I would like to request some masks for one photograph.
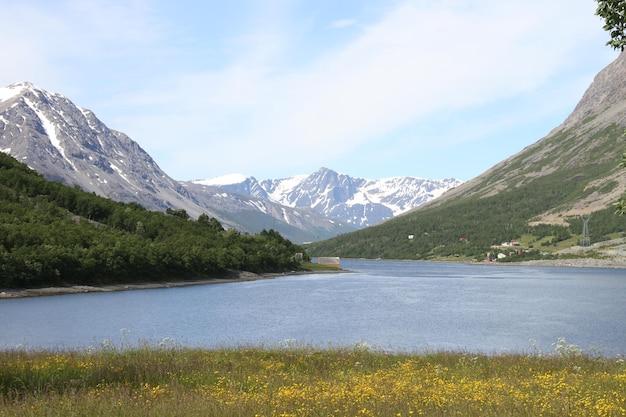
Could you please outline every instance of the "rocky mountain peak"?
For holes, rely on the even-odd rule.
[[[9,85],[5,87],[0,87],[0,101],[6,101],[13,97],[23,94],[27,90],[40,90],[33,83],[29,82],[20,82],[14,83]]]
[[[439,196],[450,189],[460,185],[462,181],[452,178],[441,180],[435,180],[404,176],[372,180],[354,177],[323,167],[308,175],[298,175],[288,178],[257,181],[254,177],[244,177],[237,175],[228,175],[212,179],[192,181],[193,183],[214,186],[227,191],[263,198],[294,208],[310,209],[323,215],[360,228],[376,224],[412,209]]]
[[[626,53],[622,52],[614,61],[598,73],[589,87],[573,111],[560,127],[565,128],[569,128],[583,121],[589,117],[601,113],[608,108],[612,108],[611,114],[626,113],[626,103],[623,101],[626,96]]]
[[[549,184],[556,177],[563,176],[558,182],[562,185],[554,195],[564,194],[565,185],[576,184],[582,190],[579,194],[573,193],[561,202],[546,208],[545,212],[535,216],[532,222],[558,224],[564,224],[568,216],[577,216],[605,209],[621,195],[626,185],[626,171],[618,165],[624,149],[623,133],[626,126],[626,53],[621,53],[615,60],[597,74],[570,115],[547,135],[454,190],[429,204],[431,206],[443,206],[449,201],[477,195],[486,198],[505,192],[513,193],[529,184]]]

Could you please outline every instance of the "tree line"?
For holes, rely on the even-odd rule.
[[[257,273],[295,270],[299,268],[302,259],[309,260],[304,250],[283,237],[274,230],[264,230],[256,235],[243,234],[233,229],[225,230],[219,221],[204,214],[193,220],[182,209],[168,209],[166,213],[150,211],[134,203],[120,203],[56,182],[47,180],[7,154],[0,152],[0,288],[28,288],[56,285],[92,285],[167,280],[193,279],[226,276],[230,270],[243,270]]]

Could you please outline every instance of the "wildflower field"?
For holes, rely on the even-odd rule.
[[[391,354],[360,346],[355,347],[319,350],[305,347],[249,348],[205,350],[176,347],[143,347],[132,349],[103,349],[79,351],[41,351],[13,350],[0,352],[0,416],[335,416],[626,416],[626,365],[622,359],[584,356],[566,351],[548,355],[476,355],[465,353],[438,352],[419,354]]]

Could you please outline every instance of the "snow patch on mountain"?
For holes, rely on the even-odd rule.
[[[285,179],[272,181],[268,179],[263,188],[267,191],[269,196],[275,201],[280,201],[282,196],[299,186],[308,176],[303,174],[301,175],[296,175]]]
[[[253,207],[259,211],[263,213],[267,213],[267,209],[261,202],[253,200],[251,200],[246,204],[248,204]]]
[[[135,185],[126,175],[123,170],[114,164],[109,162],[109,166],[121,177],[130,185],[133,187],[135,187]]]
[[[32,101],[27,98],[24,98],[24,102],[33,110],[39,119],[45,132],[49,138],[50,142],[59,153],[70,165],[74,170],[78,170],[77,169],[73,162],[66,156],[65,151],[61,145],[61,142],[57,135],[56,131],[56,127],[54,123],[49,119],[46,116]]]
[[[209,179],[190,181],[196,184],[211,186],[217,186],[226,185],[237,184],[245,182],[248,177],[242,174],[229,174],[226,175]]]
[[[22,84],[14,84],[4,87],[0,87],[0,102],[5,101],[7,101],[16,96],[20,94],[26,87]]]

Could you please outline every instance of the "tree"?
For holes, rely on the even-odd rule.
[[[175,209],[167,208],[166,210],[166,214],[181,218],[185,220],[189,220],[190,218],[189,214],[183,209]]]
[[[598,4],[595,14],[604,19],[605,23],[603,29],[609,32],[611,39],[605,44],[616,49],[624,50],[626,46],[626,0],[595,0]]]
[[[215,231],[216,232],[220,232],[224,231],[224,229],[217,219],[210,217],[207,214],[203,213],[198,217],[197,222],[200,224],[207,226],[211,230]]]

